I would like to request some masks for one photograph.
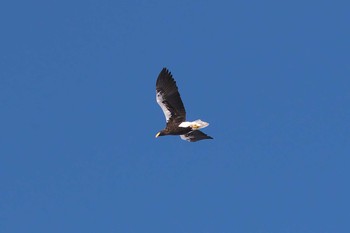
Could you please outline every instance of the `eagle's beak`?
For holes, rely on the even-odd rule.
[[[160,132],[159,132],[155,135],[156,139],[160,134]]]

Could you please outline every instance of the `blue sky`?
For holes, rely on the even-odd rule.
[[[349,216],[350,108],[350,53],[349,2],[343,1],[141,1],[13,1],[0,6],[0,212],[0,232],[14,233],[31,232],[216,232],[283,233],[306,232],[350,232]],[[155,101],[155,81],[162,67],[168,67],[176,79],[190,120],[201,118],[211,124],[204,131],[215,138],[190,144],[177,137],[153,137],[165,124],[163,113]]]

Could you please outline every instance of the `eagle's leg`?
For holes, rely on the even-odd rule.
[[[197,124],[193,124],[192,127],[193,130],[196,130],[200,128],[201,127]]]

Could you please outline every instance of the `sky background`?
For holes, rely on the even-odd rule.
[[[173,232],[228,233],[232,232],[263,233],[333,233],[350,232],[350,170],[350,25],[350,1],[257,1],[141,1],[60,1],[3,1],[0,5],[0,231],[7,233],[40,232],[60,233],[93,232]],[[153,138],[165,125],[164,115],[155,101],[155,84],[157,76],[163,67],[167,67],[174,75],[187,111],[188,120],[203,119],[211,124],[204,131],[215,139],[190,143],[173,136]]]

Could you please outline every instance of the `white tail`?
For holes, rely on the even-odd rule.
[[[196,120],[192,122],[183,122],[178,126],[181,127],[185,127],[185,128],[190,126],[193,130],[196,130],[207,127],[210,124],[208,123],[203,121],[199,119],[197,120]]]
[[[210,124],[199,119],[197,120],[192,122],[192,127],[198,128],[199,129],[207,127],[207,126]]]

